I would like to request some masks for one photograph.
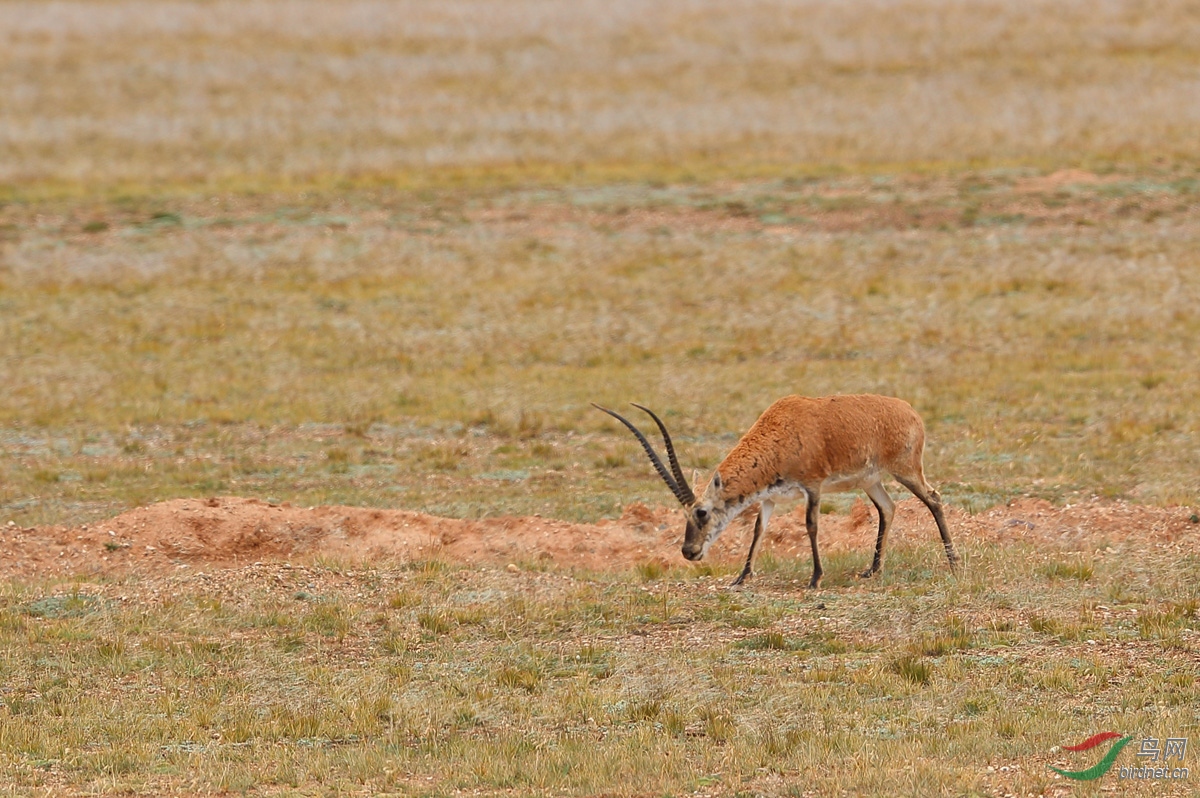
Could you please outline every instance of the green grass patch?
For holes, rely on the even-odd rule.
[[[1092,562],[1082,561],[1073,562],[1055,562],[1039,567],[1040,572],[1048,578],[1053,579],[1075,579],[1081,581],[1087,581],[1093,578],[1095,570]]]
[[[911,683],[924,686],[929,684],[933,678],[934,669],[932,664],[920,656],[906,655],[894,659],[889,665],[889,669]]]

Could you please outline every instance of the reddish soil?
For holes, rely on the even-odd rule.
[[[0,562],[0,578],[166,572],[173,569],[226,567],[271,560],[309,561],[324,557],[346,562],[382,561],[399,562],[432,558],[468,563],[525,564],[549,561],[557,565],[595,570],[618,569],[653,560],[668,564],[683,564],[679,549],[683,527],[679,510],[631,504],[620,519],[582,525],[538,517],[458,520],[405,511],[336,506],[305,508],[271,504],[254,499],[225,497],[205,499],[178,499],[132,510],[106,521],[81,527],[0,527],[6,555]],[[1053,550],[1088,550],[1132,544],[1184,552],[1200,550],[1200,527],[1192,508],[1160,508],[1099,500],[1062,508],[1038,499],[1021,499],[973,516],[951,508],[947,518],[959,546],[981,542],[1031,541]],[[860,550],[866,563],[872,549],[876,524],[873,508],[860,501],[845,515],[828,514],[821,518],[821,551]],[[802,507],[772,519],[765,549],[780,557],[809,558]],[[929,513],[913,498],[899,503],[890,546],[938,539]],[[747,514],[727,531],[708,556],[720,562],[740,562],[746,551],[753,515]]]

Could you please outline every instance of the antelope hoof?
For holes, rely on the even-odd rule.
[[[736,588],[741,587],[744,585],[746,578],[750,575],[748,572],[744,572],[730,584],[730,588]]]
[[[873,577],[877,572],[877,570],[873,568],[869,568],[860,574],[860,578],[864,579],[868,579]]]
[[[814,576],[810,581],[809,585],[809,589],[816,589],[820,587],[821,576]]]

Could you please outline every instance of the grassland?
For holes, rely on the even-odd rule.
[[[651,568],[602,574],[464,569],[438,562],[363,569],[263,565],[213,574],[50,589],[11,585],[0,596],[0,676],[4,686],[0,746],[7,792],[331,794],[890,795],[1061,795],[1095,791],[1067,785],[1046,767],[1082,768],[1084,757],[1055,750],[1109,727],[1156,738],[1197,736],[1196,599],[1200,559],[1146,547],[1124,555],[1050,553],[1021,543],[1001,549],[962,541],[970,570],[958,581],[928,567],[940,555],[933,546],[896,549],[884,578],[864,585],[847,576],[861,563],[829,558],[830,588],[804,592],[808,563],[765,560],[765,570],[749,593],[728,592],[729,573],[693,568]],[[1121,795],[1185,795],[1188,783],[1119,783]]]
[[[0,182],[78,192],[100,184],[135,186],[207,185],[250,190],[339,179],[426,184],[457,174],[468,181],[506,176],[696,178],[754,170],[773,175],[786,165],[823,169],[870,164],[1096,164],[1194,157],[1200,105],[1195,102],[1200,24],[1194,2],[1037,2],[1032,5],[978,0],[839,3],[586,1],[314,2],[118,2],[0,3]]]
[[[80,521],[160,497],[231,492],[302,501],[399,505],[457,516],[533,511],[586,520],[615,512],[618,501],[663,498],[635,446],[587,403],[646,402],[668,414],[691,467],[710,467],[773,398],[783,394],[876,391],[907,397],[924,414],[930,431],[929,472],[952,502],[979,508],[1021,493],[1061,500],[1095,494],[1156,503],[1193,503],[1200,487],[1194,408],[1200,398],[1196,341],[1200,340],[1196,175],[1180,170],[1051,187],[1003,171],[946,177],[836,178],[654,187],[636,185],[430,192],[354,191],[330,195],[12,203],[0,211],[5,236],[0,319],[0,423],[5,427],[0,502],[18,523]]]
[[[587,404],[641,401],[660,410],[676,432],[686,468],[710,469],[765,406],[781,393],[882,392],[909,398],[928,424],[927,472],[949,503],[975,510],[1025,494],[1063,503],[1097,495],[1157,505],[1199,504],[1200,158],[1196,147],[1200,12],[1194,2],[591,3],[19,2],[0,2],[0,525],[81,524],[166,497],[236,494],[282,501],[390,506],[461,517],[536,513],[581,521],[616,515],[627,502],[668,500],[632,440]],[[853,564],[830,554],[824,590],[805,592],[808,563],[772,560],[748,592],[731,593],[721,567],[498,571],[449,563],[260,565],[205,574],[14,582],[0,587],[0,792],[7,794],[173,794],[1060,795],[1113,789],[1063,785],[1045,766],[1086,764],[1054,748],[1112,727],[1147,738],[1197,735],[1198,555],[1126,536],[1119,547],[1082,534],[1073,548],[957,541],[969,567],[956,579],[930,568],[939,552],[897,540],[883,579],[850,583]],[[1129,786],[1129,794],[1189,794],[1184,784]]]

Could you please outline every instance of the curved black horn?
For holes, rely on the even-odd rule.
[[[675,481],[686,499],[680,498],[685,505],[695,504],[696,499],[694,493],[688,484],[677,459],[671,438],[664,424],[658,416],[648,408],[636,403],[630,403],[635,407],[649,414],[659,428],[663,438],[668,458]]]
[[[649,457],[656,471],[679,501],[686,506],[694,502],[690,488],[681,487],[667,470],[660,458],[644,435],[629,421],[617,413],[592,402],[592,406],[616,419],[629,429],[637,439]]]

